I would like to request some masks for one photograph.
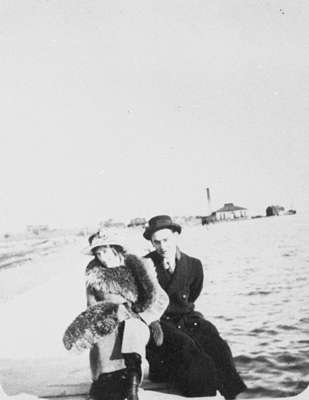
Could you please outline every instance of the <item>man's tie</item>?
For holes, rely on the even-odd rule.
[[[166,259],[164,259],[164,266],[167,271],[171,274],[175,273],[174,272],[175,267],[170,260]]]

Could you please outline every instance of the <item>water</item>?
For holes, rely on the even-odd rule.
[[[0,242],[0,271],[20,265],[32,260],[38,256],[43,255],[47,255],[57,250],[57,249],[65,240],[53,237],[51,238],[30,238],[11,240],[13,239],[2,239]]]
[[[182,245],[191,253],[202,259],[205,269],[205,278],[204,291],[197,304],[197,309],[201,310],[207,319],[213,322],[230,345],[239,371],[249,388],[248,393],[241,397],[283,397],[298,394],[306,388],[309,382],[309,295],[308,286],[309,250],[307,242],[309,235],[309,218],[305,218],[299,216],[286,216],[219,224],[203,228],[185,229]]]
[[[297,395],[309,384],[309,295],[308,286],[309,252],[308,242],[309,232],[309,217],[295,215],[217,224],[209,226],[184,227],[181,237],[181,246],[184,251],[201,259],[205,269],[205,278],[204,289],[196,305],[206,318],[215,324],[223,337],[230,345],[239,371],[249,388],[248,392],[239,397],[283,397]],[[32,263],[13,268],[15,253],[23,251],[32,255],[37,254],[38,250],[33,251],[34,247],[44,249],[44,243],[25,243],[24,247],[3,248],[0,254],[2,261],[0,288],[0,297],[14,296],[21,291],[31,290],[40,276],[39,284],[60,273],[67,262],[64,258],[62,263],[53,265],[41,260],[37,274],[30,269],[36,267]],[[124,232],[131,249],[141,255],[150,249],[149,244],[142,237],[142,231],[129,229]],[[71,260],[69,265],[79,265],[73,259],[73,255],[69,252],[67,256]],[[12,263],[9,269],[4,265],[8,260]],[[82,240],[81,247],[87,245],[86,240]],[[15,283],[20,279],[20,285]]]
[[[57,273],[57,266],[50,267],[50,263],[46,260],[45,256],[49,256],[53,254],[58,254],[61,249],[79,238],[64,235],[56,236],[51,234],[52,237],[4,239],[0,241],[0,303],[30,290],[34,287],[45,282]]]

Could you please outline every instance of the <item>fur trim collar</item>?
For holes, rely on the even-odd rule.
[[[152,304],[155,300],[156,295],[154,278],[148,269],[145,260],[141,259],[134,255],[130,254],[125,256],[124,265],[114,268],[107,268],[101,264],[95,259],[90,262],[86,269],[86,286],[92,290],[95,293],[104,295],[112,293],[121,295],[132,304],[132,309],[136,312],[142,312]]]
[[[86,286],[95,293],[108,294],[120,294],[124,299],[127,304],[128,315],[142,312],[152,305],[156,300],[157,293],[156,276],[147,265],[148,260],[140,259],[133,255],[126,255],[124,265],[116,268],[106,268],[101,265],[95,260],[91,261],[86,270]],[[106,301],[100,301],[96,304],[89,307],[84,311],[78,315],[65,332],[63,339],[64,345],[68,351],[73,348],[79,351],[89,348],[101,338],[117,329],[119,325],[118,312],[118,304]]]

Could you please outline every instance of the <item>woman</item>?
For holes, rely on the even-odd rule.
[[[90,252],[94,257],[86,267],[86,288],[88,309],[77,317],[65,333],[64,340],[65,346],[69,349],[73,347],[80,349],[90,347],[90,365],[93,382],[90,392],[91,396],[96,399],[119,399],[138,400],[138,390],[142,377],[142,365],[145,358],[145,348],[149,338],[149,326],[156,344],[161,345],[163,341],[163,333],[158,321],[168,305],[168,296],[159,285],[153,264],[132,255],[127,254],[117,234],[98,232],[89,237]]]

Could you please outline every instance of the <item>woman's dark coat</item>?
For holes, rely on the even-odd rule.
[[[232,398],[247,388],[235,368],[231,352],[229,346],[220,336],[215,326],[204,319],[201,313],[194,311],[194,303],[200,294],[203,286],[203,268],[200,261],[177,250],[175,271],[172,275],[163,267],[163,258],[155,251],[148,254],[146,258],[152,259],[156,268],[158,279],[161,286],[168,294],[170,302],[168,307],[161,318],[161,324],[164,334],[164,341],[162,347],[156,347],[152,341],[147,345],[147,356],[150,366],[150,378],[154,381],[167,381],[171,383],[186,396],[215,396],[218,389],[225,398]]]

